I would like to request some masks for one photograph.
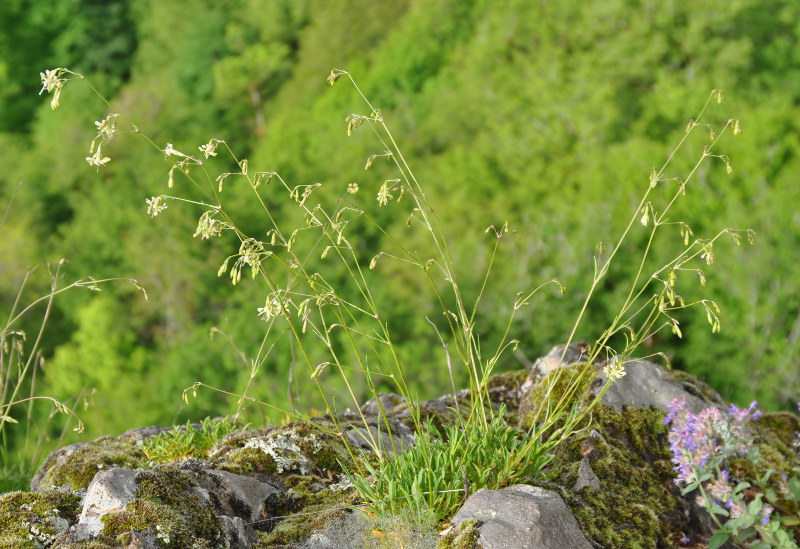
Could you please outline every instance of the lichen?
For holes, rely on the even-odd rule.
[[[13,549],[22,548],[34,548],[50,544],[56,536],[64,532],[72,525],[76,523],[79,512],[80,499],[77,495],[67,492],[52,491],[42,493],[12,492],[0,495],[0,547]]]
[[[247,431],[228,436],[212,449],[209,455],[214,467],[239,474],[253,472],[269,474],[297,473],[303,475],[314,473],[330,476],[342,472],[342,463],[349,467],[352,462],[340,438],[306,422],[297,422],[287,425],[273,428],[268,431]]]
[[[40,471],[44,471],[40,483],[44,488],[58,488],[65,487],[71,490],[86,489],[98,471],[115,467],[124,467],[133,469],[145,467],[147,463],[146,456],[133,440],[125,437],[102,437],[77,449],[59,461],[58,456],[51,456],[43,465]]]
[[[131,532],[149,530],[155,534],[161,547],[178,549],[186,547],[212,547],[218,544],[223,537],[222,527],[211,506],[203,500],[195,488],[197,484],[190,474],[180,470],[174,465],[165,465],[150,471],[143,471],[137,474],[136,499],[127,506],[123,511],[109,514],[103,517],[103,534],[128,544]]]

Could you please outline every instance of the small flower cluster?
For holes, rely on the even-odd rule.
[[[783,539],[786,535],[777,522],[771,524],[772,506],[762,502],[762,494],[751,495],[750,482],[736,482],[725,466],[728,460],[735,457],[745,456],[755,462],[759,455],[753,444],[754,438],[749,426],[750,422],[758,420],[761,415],[754,400],[748,408],[740,408],[732,404],[724,413],[717,407],[709,407],[696,414],[687,408],[686,397],[674,399],[668,407],[669,413],[664,420],[664,424],[671,424],[669,440],[677,475],[676,482],[684,486],[683,495],[698,489],[703,499],[701,504],[708,509],[719,528],[710,541],[708,547],[718,547],[730,539],[743,540],[760,538],[759,547],[785,546],[776,544],[776,539]],[[724,525],[717,517],[727,517]]]

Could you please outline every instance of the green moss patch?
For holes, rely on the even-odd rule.
[[[146,467],[147,463],[146,457],[134,440],[124,437],[103,437],[78,448],[66,456],[51,455],[41,468],[42,473],[40,481],[40,485],[46,488],[55,487],[66,487],[72,490],[86,489],[98,471],[115,467],[125,467],[133,469]]]
[[[42,493],[12,492],[0,495],[0,547],[12,549],[41,547],[36,543],[49,544],[57,536],[76,523],[80,510],[80,498],[73,493],[52,491]]]
[[[566,442],[558,448],[550,470],[553,480],[563,487],[570,488],[576,483],[581,460],[587,458],[594,473],[598,476],[601,486],[600,491],[587,486],[575,492],[561,490],[584,533],[606,549],[627,549],[672,547],[681,534],[684,518],[681,499],[672,481],[674,477],[667,437],[668,429],[663,423],[664,413],[658,408],[625,408],[620,411],[599,403],[594,413],[593,436],[585,433]]]
[[[481,522],[476,519],[470,519],[461,523],[458,528],[443,536],[437,545],[437,549],[475,549],[479,547],[478,543],[480,532],[479,527]]]
[[[572,402],[576,398],[580,398],[586,395],[591,383],[597,376],[598,368],[590,364],[580,363],[558,368],[552,371],[535,385],[532,390],[523,396],[519,404],[518,419],[518,426],[524,430],[529,430],[536,419],[536,414],[541,403],[548,399],[554,403],[559,402],[563,397]],[[571,394],[566,394],[568,390]]]

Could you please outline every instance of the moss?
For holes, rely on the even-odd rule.
[[[680,532],[685,520],[675,488],[666,427],[663,423],[664,412],[656,408],[626,408],[619,410],[599,403],[594,412],[593,428],[600,436],[581,435],[573,437],[557,448],[550,473],[558,485],[570,487],[576,482],[581,459],[587,457],[592,471],[600,478],[601,490],[596,490],[587,486],[576,492],[560,490],[574,514],[583,532],[605,549],[625,549],[671,547],[676,532]]]
[[[137,485],[136,498],[124,511],[103,516],[104,527],[103,534],[128,544],[131,531],[142,531],[149,530],[156,534],[162,547],[179,549],[185,547],[212,547],[222,539],[222,528],[214,512],[193,489],[197,484],[190,474],[177,469],[174,465],[168,465],[149,471],[142,471],[136,476]]]
[[[60,461],[56,455],[52,456],[46,461],[41,470],[45,471],[41,482],[44,487],[67,487],[71,490],[86,489],[98,471],[114,467],[125,467],[133,469],[145,467],[147,463],[146,457],[134,440],[123,437],[103,437],[78,448]]]
[[[519,405],[518,420],[518,426],[524,430],[528,430],[536,419],[535,415],[540,404],[547,398],[552,402],[557,402],[562,399],[567,391],[572,391],[572,395],[580,397],[586,394],[598,370],[596,366],[584,363],[578,363],[553,370],[534,386],[532,390],[523,397]],[[552,387],[548,395],[548,389]]]
[[[295,475],[285,479],[291,488],[284,498],[277,501],[269,510],[270,515],[284,517],[266,533],[259,533],[259,539],[253,547],[257,549],[291,546],[304,542],[313,532],[321,531],[329,520],[341,520],[348,511],[341,509],[342,506],[352,505],[355,498],[355,491],[351,489],[343,492],[336,492],[329,490],[314,491],[313,487],[319,482],[319,478]]]
[[[80,499],[77,495],[67,492],[52,491],[40,493],[12,492],[0,495],[0,547],[14,549],[18,548],[38,547],[36,539],[43,543],[48,543],[57,535],[76,523],[80,509]]]
[[[458,527],[456,531],[453,531],[442,537],[437,545],[437,549],[476,549],[479,547],[478,543],[480,532],[479,527],[481,522],[476,519],[469,519],[461,523]]]

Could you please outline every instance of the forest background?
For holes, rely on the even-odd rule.
[[[211,138],[223,139],[259,170],[277,170],[290,185],[319,183],[341,195],[354,182],[365,205],[394,236],[423,251],[427,245],[396,213],[378,209],[373,196],[392,169],[379,161],[367,172],[363,160],[378,151],[366,132],[346,137],[344,117],[362,107],[353,89],[328,88],[325,78],[333,67],[349,70],[391,126],[450,236],[462,286],[469,296],[479,292],[493,241],[483,229],[508,222],[516,232],[503,243],[481,310],[486,345],[500,336],[516,293],[556,277],[567,286],[566,296],[551,292],[535,300],[512,327],[520,349],[504,354],[497,371],[520,368],[567,337],[591,281],[595,245],[619,237],[655,166],[659,167],[713,88],[726,91],[725,111],[742,121],[743,135],[723,145],[734,171],[727,176],[724,163],[705,163],[674,216],[690,223],[696,234],[710,236],[723,226],[757,231],[755,248],[721,244],[716,263],[708,269],[708,292],[722,307],[722,333],[712,335],[702,312],[689,310],[679,316],[684,337],[658,336],[639,354],[660,351],[740,405],[757,398],[763,409],[791,409],[800,394],[800,265],[797,259],[800,205],[800,4],[792,0],[533,2],[528,0],[168,0],[3,0],[0,5],[0,206],[14,201],[0,233],[0,304],[9,311],[28,267],[40,265],[25,295],[29,299],[48,291],[47,265],[66,257],[65,282],[82,277],[134,277],[148,290],[149,302],[129,284],[105,285],[101,294],[78,289],[59,296],[46,332],[44,369],[36,375],[36,392],[72,402],[80,394],[88,399],[85,433],[72,435],[61,417],[47,422],[48,405],[34,406],[31,420],[8,430],[3,453],[6,487],[20,484],[37,459],[23,442],[44,437],[41,449],[151,424],[170,424],[232,413],[237,399],[207,390],[185,404],[181,391],[197,380],[236,394],[244,389],[265,327],[255,311],[265,302],[257,287],[215,276],[220,263],[239,246],[226,237],[210,242],[191,238],[200,213],[172,207],[155,219],[147,217],[145,199],[166,192],[168,163],[137,137],[118,138],[102,151],[114,160],[100,172],[84,161],[98,121],[112,111],[126,114],[158,143],[191,153]],[[387,260],[376,268],[378,298],[420,399],[447,393],[450,383],[441,344],[431,324],[444,324],[419,274]],[[296,371],[290,335],[278,333],[273,350],[248,394],[282,408],[309,411],[319,404],[304,371]],[[646,234],[626,242],[631,261],[618,261],[580,328],[578,339],[594,340],[614,315],[613,303],[626,291]],[[51,112],[48,98],[37,96],[40,70],[64,66],[86,75],[113,103],[110,111],[79,81],[66,86],[59,111]],[[263,234],[265,226],[243,187],[237,206],[252,234]],[[383,249],[386,237],[364,225],[359,246],[367,257]],[[255,406],[245,419],[259,423],[281,415]],[[340,378],[327,376],[324,385],[334,395],[342,391]],[[277,198],[268,204],[276,216],[291,215]],[[33,332],[41,318],[32,314],[24,327]],[[458,386],[466,385],[466,373],[456,372]]]

